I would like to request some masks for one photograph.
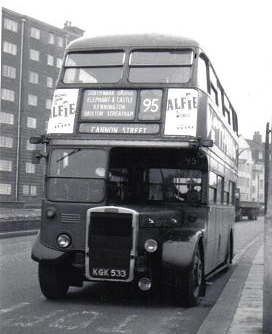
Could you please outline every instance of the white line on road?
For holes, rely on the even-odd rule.
[[[15,310],[23,307],[30,304],[29,302],[22,302],[17,304],[16,304],[9,307],[5,309],[0,309],[0,315],[5,314],[9,312],[11,312]]]

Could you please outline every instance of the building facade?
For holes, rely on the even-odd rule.
[[[252,195],[253,200],[256,201],[262,205],[264,204],[264,187],[265,181],[264,183],[265,175],[264,169],[265,161],[265,145],[262,141],[262,136],[259,132],[255,132],[252,140],[247,140],[248,144],[249,144],[252,154],[253,162],[252,185],[251,189]]]
[[[252,196],[252,186],[253,164],[253,159],[251,150],[249,145],[246,139],[245,139],[241,136],[239,136],[239,142],[238,165],[238,176],[237,187],[239,188],[240,192],[240,200],[248,202],[253,201]]]
[[[76,27],[72,27],[70,22],[66,22],[63,29],[55,27],[30,17],[2,8],[1,49],[1,95],[0,118],[0,206],[27,206],[38,205],[43,194],[43,180],[44,168],[43,164],[38,165],[32,164],[32,153],[37,147],[29,142],[29,137],[45,133],[50,113],[53,91],[60,69],[65,48],[70,41],[83,35],[83,30]]]
[[[237,185],[240,190],[240,197],[241,201],[245,201],[254,202],[258,203],[261,209],[264,204],[264,170],[265,146],[262,141],[262,137],[259,132],[255,132],[252,139],[244,139],[241,135],[239,138],[239,168],[238,181]]]

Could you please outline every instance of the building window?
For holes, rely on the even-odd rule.
[[[31,37],[36,39],[40,39],[40,30],[34,27],[31,27],[31,34],[30,32]]]
[[[0,112],[0,123],[3,124],[14,125],[14,115],[9,113],[4,112]]]
[[[15,21],[7,18],[5,18],[4,21],[4,29],[11,30],[9,31],[17,32],[18,30],[18,22]]]
[[[2,160],[1,158],[0,163],[0,171],[6,171],[11,172],[12,170],[12,161],[6,160]]]
[[[258,154],[258,158],[261,160],[264,158],[263,151],[259,151]]]
[[[39,51],[32,49],[30,49],[30,59],[35,61],[39,61],[39,57],[40,55]]]
[[[31,163],[27,162],[26,163],[26,173],[31,173],[31,174],[35,173],[35,165]]]
[[[29,185],[23,185],[23,195],[29,195]]]
[[[8,54],[16,55],[17,53],[17,45],[15,44],[4,41],[3,44],[3,52],[10,53]]]
[[[53,88],[53,78],[51,77],[47,77],[47,82],[46,80],[47,84],[48,89],[49,88]]]
[[[28,196],[36,196],[37,194],[37,188],[36,186],[28,185],[23,185],[23,195]]]
[[[0,147],[9,148],[13,148],[13,138],[4,136],[0,136]]]
[[[37,124],[37,122],[36,118],[28,117],[27,118],[27,127],[30,128],[36,128]]]
[[[1,93],[1,99],[8,101],[14,102],[15,100],[15,92],[12,90],[4,88],[2,88]]]
[[[53,33],[49,33],[48,38],[48,44],[54,44],[55,37]]]
[[[62,37],[57,37],[57,44],[59,47],[63,47],[64,43],[64,41]]]
[[[30,71],[29,74],[29,82],[33,84],[38,84],[39,78],[39,74],[35,72]]]
[[[46,99],[46,109],[51,109],[52,100],[50,99]]]
[[[3,65],[3,73],[2,71],[3,76],[8,77],[13,79],[16,78],[16,68],[11,66],[5,65]]]
[[[62,64],[62,59],[61,58],[57,58],[57,62],[56,66],[57,68],[61,68]]]
[[[11,184],[8,184],[0,183],[0,195],[11,195]]]
[[[37,187],[35,186],[30,186],[30,195],[32,196],[36,196],[37,194]]]
[[[36,95],[28,94],[28,104],[32,106],[37,106],[38,99]]]
[[[51,66],[54,66],[54,57],[52,55],[48,55],[47,58],[47,64]]]

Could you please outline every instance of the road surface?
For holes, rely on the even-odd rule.
[[[253,247],[255,240],[263,234],[263,217],[256,221],[235,223],[235,255],[234,264],[228,272],[218,275],[208,282],[206,298],[200,301],[199,306],[186,309],[176,305],[165,291],[157,291],[153,293],[144,293],[126,284],[112,285],[101,283],[86,283],[83,288],[71,288],[66,298],[62,300],[53,302],[45,299],[39,290],[37,275],[37,263],[33,262],[30,257],[31,249],[35,236],[11,238],[0,240],[0,330],[1,334],[25,334],[60,333],[64,334],[69,333],[95,334],[99,333],[134,334],[195,334],[216,301],[219,295],[243,254]]]

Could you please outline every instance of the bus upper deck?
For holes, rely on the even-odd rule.
[[[236,159],[238,125],[237,116],[208,59],[197,42],[184,38],[154,35],[134,35],[130,36],[120,36],[89,38],[82,38],[71,43],[68,47],[53,99],[51,115],[48,126],[48,133],[51,138],[66,137],[93,140],[94,145],[102,140],[115,145],[140,145],[184,147],[197,144],[208,139],[213,141],[218,150],[218,154],[225,154],[230,163]]]

